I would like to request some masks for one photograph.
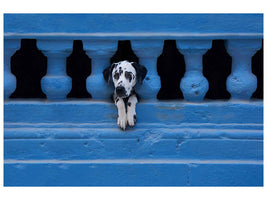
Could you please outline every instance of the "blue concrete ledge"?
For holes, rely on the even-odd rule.
[[[111,103],[96,101],[75,101],[61,102],[39,101],[7,101],[4,106],[5,115],[4,142],[5,174],[4,178],[6,186],[128,186],[263,186],[263,105],[262,101],[241,102],[210,102],[200,103],[145,101],[137,105],[137,112],[140,120],[135,128],[129,128],[125,131],[120,130],[116,124],[116,107]]]
[[[4,14],[4,23],[5,39],[24,38],[50,38],[64,39],[68,38],[91,39],[117,39],[121,40],[126,39],[160,39],[164,38],[175,39],[188,39],[192,38],[203,39],[223,39],[236,38],[240,39],[259,38],[263,38],[263,14]]]
[[[154,123],[152,124],[162,123],[168,125],[186,123],[213,123],[217,124],[230,123],[238,123],[242,124],[249,123],[263,123],[263,101],[216,101],[196,103],[173,101],[162,101],[144,100],[137,105],[137,113],[139,121],[137,124],[142,123]],[[64,122],[73,123],[116,123],[117,111],[116,107],[112,102],[88,100],[90,101],[5,101],[4,110],[5,123],[13,122],[36,123]]]

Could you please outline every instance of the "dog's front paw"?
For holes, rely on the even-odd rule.
[[[125,130],[127,125],[127,120],[126,115],[122,115],[124,116],[119,116],[117,122],[118,126],[122,129]]]
[[[132,113],[127,113],[127,117],[128,125],[132,127],[135,126],[136,122],[136,114]]]

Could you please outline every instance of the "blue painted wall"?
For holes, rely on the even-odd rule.
[[[137,106],[138,122],[135,128],[128,128],[125,132],[119,129],[116,124],[116,109],[113,104],[101,102],[73,102],[63,103],[19,102],[5,102],[5,138],[4,143],[5,173],[4,177],[6,186],[16,185],[35,186],[88,186],[92,185],[107,186],[114,185],[153,186],[263,186],[263,139],[262,102],[238,103],[206,103],[194,104],[178,102],[168,102],[164,103],[156,102],[141,103]]]
[[[83,33],[143,33],[147,32],[156,33],[164,32],[171,33],[222,33],[263,33],[263,14],[88,14],[18,14],[4,14],[4,32],[7,33]]]
[[[5,36],[15,37],[21,34],[24,37],[39,37],[46,36],[53,37],[57,36],[62,37],[77,37],[91,38],[100,37],[105,39],[109,37],[120,39],[133,38],[162,38],[166,37],[173,38],[198,38],[205,37],[223,39],[235,36],[238,38],[262,38],[263,28],[263,14],[4,14],[4,28]]]
[[[237,99],[226,101],[213,101],[201,100],[192,103],[190,94],[188,101],[158,101],[154,97],[160,86],[155,67],[156,61],[146,59],[152,55],[156,58],[161,49],[161,43],[156,39],[177,39],[177,43],[188,53],[197,52],[197,57],[207,50],[213,39],[226,39],[233,40],[242,38],[249,53],[258,48],[258,42],[263,38],[263,14],[257,14],[155,14],[151,15],[141,14],[89,14],[63,14],[4,14],[5,66],[5,87],[9,85],[11,74],[8,70],[10,57],[14,51],[19,48],[19,39],[24,38],[35,38],[44,53],[49,53],[48,61],[55,51],[60,55],[70,53],[73,39],[84,39],[86,51],[93,55],[93,64],[105,68],[116,49],[117,40],[124,39],[136,40],[132,43],[142,62],[148,63],[149,77],[154,77],[154,81],[146,81],[139,89],[145,97],[137,106],[137,115],[138,121],[136,127],[122,131],[116,126],[117,112],[115,105],[103,96],[112,93],[112,87],[107,87],[102,76],[102,68],[93,68],[90,83],[95,83],[95,87],[91,87],[89,92],[96,93],[101,90],[99,99],[93,99],[87,101],[62,99],[32,100],[21,99],[13,100],[5,98],[4,107],[4,186],[11,186],[263,186],[263,100],[249,100],[251,93],[242,98],[240,91],[247,87],[244,83],[238,90],[231,93],[237,94]],[[60,81],[54,83],[51,77],[65,78],[64,57],[54,67],[62,66],[59,74],[50,74],[46,77],[54,84],[55,91],[65,87]],[[191,63],[196,63],[192,68],[196,67],[201,77],[201,60],[194,59]],[[244,72],[239,67],[240,63],[244,64],[242,56],[238,55],[236,60],[238,72]],[[250,78],[250,72],[246,70],[245,78]],[[195,76],[190,76],[190,80],[197,80]]]

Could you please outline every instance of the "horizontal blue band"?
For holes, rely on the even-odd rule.
[[[4,14],[4,34],[5,38],[42,38],[79,39],[115,39],[119,40],[128,39],[187,39],[200,38],[217,39],[258,38],[263,38],[263,14]]]

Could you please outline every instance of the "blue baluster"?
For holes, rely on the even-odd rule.
[[[16,88],[16,78],[11,72],[11,57],[20,47],[20,40],[18,39],[6,39],[4,42],[4,99],[8,99],[11,94],[13,93]]]
[[[89,93],[92,95],[92,99],[105,100],[110,99],[112,93],[114,88],[113,89],[112,84],[111,82],[109,86],[105,81],[102,73],[104,69],[111,65],[110,64],[110,58],[115,54],[117,47],[117,41],[115,40],[96,40],[84,40],[83,42],[84,48],[86,51],[88,56],[91,58],[92,62],[92,70],[91,75],[87,78],[86,82],[86,86]]]
[[[162,53],[164,42],[164,40],[132,40],[131,42],[133,50],[139,59],[139,63],[147,68],[147,73],[146,78],[145,78],[141,87],[137,86],[136,89],[137,89],[137,93],[144,99],[156,99],[157,94],[160,89],[161,85],[160,78],[158,75],[157,70],[157,60],[161,53]]]
[[[71,78],[67,76],[66,71],[66,60],[67,56],[69,56],[72,51],[72,46],[73,40],[37,40],[37,45],[40,50],[47,56],[47,72],[46,76],[42,78],[41,83],[42,89],[47,96],[47,99],[52,100],[61,100],[65,99],[67,95],[70,91],[72,86],[71,85]]]
[[[209,84],[207,80],[203,75],[203,71],[202,58],[203,56],[206,52],[212,45],[212,41],[210,40],[186,40],[182,41],[177,41],[177,46],[179,50],[184,56],[186,67],[186,72],[184,76],[181,81],[180,86],[184,96],[185,100],[192,101],[202,101],[204,98],[206,93],[207,93],[209,86]]]
[[[226,48],[228,52],[232,57],[232,72],[227,80],[227,89],[231,94],[231,99],[241,99],[246,100],[250,99],[253,93],[257,87],[257,80],[256,76],[252,73],[251,66],[251,61],[252,57],[256,52],[257,50],[261,48],[261,40],[259,39],[249,40],[251,39],[244,40],[239,39],[235,40],[230,40],[226,41]]]

